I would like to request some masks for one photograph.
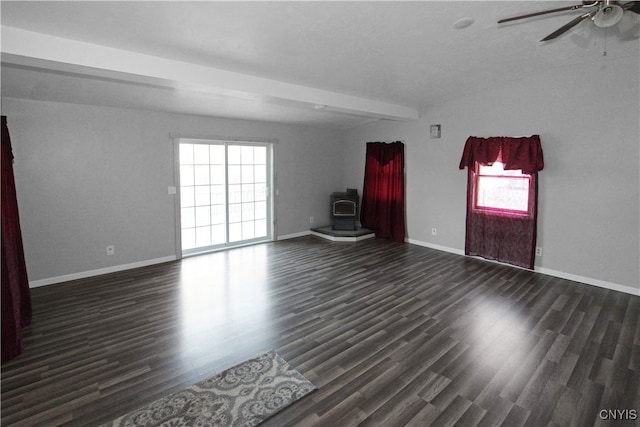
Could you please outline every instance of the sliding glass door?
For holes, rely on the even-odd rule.
[[[180,239],[183,256],[272,239],[272,209],[271,204],[272,148],[271,144],[179,139],[178,144],[180,188]]]

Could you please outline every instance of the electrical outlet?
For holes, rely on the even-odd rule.
[[[309,219],[309,221],[311,224],[314,223],[314,218],[312,215]]]
[[[542,248],[540,247],[536,247],[535,250],[535,255],[538,256],[542,256]]]
[[[432,228],[431,230],[431,234],[434,236],[438,235],[437,234],[437,228]]]
[[[106,247],[106,252],[108,256],[110,256],[114,255],[115,251],[115,249],[113,245],[111,245]]]

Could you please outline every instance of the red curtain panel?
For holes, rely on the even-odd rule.
[[[2,248],[1,252],[2,262],[1,268],[2,330],[2,362],[12,359],[23,351],[22,328],[31,324],[32,311],[29,286],[20,227],[13,169],[13,157],[6,116],[2,116],[1,121],[2,130],[1,151],[1,233]]]
[[[373,230],[377,237],[389,239],[398,242],[404,242],[406,233],[405,228],[404,152],[404,144],[400,142],[387,143],[379,142],[368,142],[366,150],[365,176],[364,180],[361,213],[361,222],[363,227]]]
[[[488,138],[468,137],[459,168],[468,170],[466,230],[465,243],[465,254],[495,260],[530,269],[534,268],[537,225],[538,173],[544,166],[543,155],[539,135],[528,137],[494,137]],[[478,178],[480,166],[491,166],[496,162],[502,163],[505,171],[514,170],[521,170],[523,174],[527,174],[528,194],[527,208],[522,210],[479,207],[477,202],[478,188]]]

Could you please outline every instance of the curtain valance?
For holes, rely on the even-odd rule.
[[[380,142],[367,142],[366,148],[367,150],[366,154],[368,158],[374,158],[381,166],[385,166],[392,161],[394,161],[400,156],[404,156],[404,144],[400,141],[390,143]],[[404,169],[404,163],[402,163],[403,171]]]
[[[475,168],[475,162],[485,165],[490,165],[499,160],[503,163],[506,170],[514,170],[521,169],[523,173],[530,174],[535,173],[543,169],[544,165],[542,148],[539,135],[533,135],[529,137],[495,137],[483,138],[471,136],[467,139],[459,166],[460,170],[466,167]]]

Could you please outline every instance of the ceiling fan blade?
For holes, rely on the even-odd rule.
[[[536,12],[531,13],[503,19],[499,20],[498,23],[499,24],[516,20],[523,19],[536,16],[558,12],[563,11],[575,10],[580,9],[587,7],[594,7],[595,3],[593,4],[581,4],[559,8]]]
[[[578,24],[582,21],[593,16],[596,12],[588,12],[574,19],[547,36],[541,40],[541,42],[551,40],[561,35]]]
[[[622,6],[625,11],[629,10],[637,14],[640,14],[640,1],[632,1],[622,5]]]

